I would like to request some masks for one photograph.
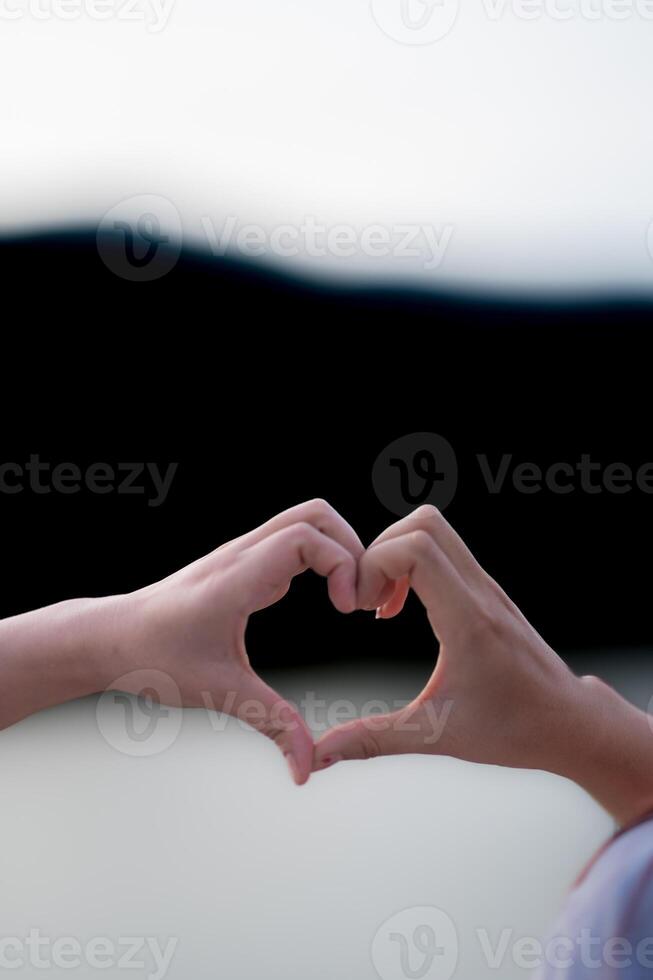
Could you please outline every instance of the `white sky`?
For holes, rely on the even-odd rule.
[[[260,226],[265,255],[279,255],[272,232],[290,224],[295,234],[279,233],[285,249],[299,253],[281,258],[291,269],[309,264],[312,271],[367,275],[383,282],[394,274],[438,286],[652,291],[653,261],[646,241],[653,215],[653,132],[650,94],[653,89],[653,0],[590,0],[552,0],[534,0],[521,12],[517,0],[442,0],[429,11],[422,0],[409,0],[408,16],[425,19],[424,31],[402,27],[401,0],[238,0],[80,0],[0,0],[0,230],[97,220],[124,198],[138,198],[126,207],[138,216],[140,195],[165,197],[180,215],[185,241],[206,242],[207,227],[219,236],[227,221],[237,230],[250,223]],[[306,218],[325,228],[347,225],[345,237],[307,258]],[[373,254],[364,237],[371,225],[389,235],[385,256]],[[412,257],[397,255],[405,224],[413,227]],[[399,43],[427,39],[452,28],[433,43]],[[338,257],[344,241],[351,255]],[[539,16],[524,20],[525,9]]]

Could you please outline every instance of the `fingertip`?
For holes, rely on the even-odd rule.
[[[322,771],[333,766],[338,762],[343,761],[344,757],[336,753],[329,753],[314,761],[312,772]]]
[[[337,763],[351,758],[352,751],[351,733],[356,723],[348,723],[350,724],[325,732],[315,745],[312,771],[317,772],[329,768]]]
[[[358,608],[368,611],[375,611],[385,605],[393,596],[395,592],[395,583],[385,580],[381,585],[367,582],[361,593],[360,587],[357,599]]]
[[[344,614],[350,614],[357,610],[357,602],[355,578],[355,570],[351,569],[346,566],[340,566],[329,580],[328,587],[329,595],[332,603],[337,610]]]
[[[293,780],[297,786],[303,786],[308,780],[310,775],[311,769],[301,765],[292,752],[284,752],[284,756],[288,764]]]
[[[375,619],[390,620],[397,617],[401,612],[403,607],[398,608],[394,608],[390,605],[386,605],[378,608],[375,615]]]
[[[396,617],[403,611],[410,589],[410,583],[407,578],[403,578],[394,583],[392,594],[382,605],[380,618],[388,620]]]
[[[356,605],[354,600],[347,594],[340,594],[334,590],[330,594],[331,601],[336,610],[344,615],[348,615],[352,613],[356,610]]]
[[[314,742],[313,737],[303,718],[290,703],[289,705],[292,715],[286,731],[276,740],[289,768],[292,778],[296,785],[300,786],[306,783],[310,775],[314,752]]]

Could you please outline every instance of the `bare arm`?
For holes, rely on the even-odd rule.
[[[102,690],[110,680],[115,660],[116,618],[119,614],[120,597],[105,599],[79,599],[67,601],[0,621],[0,728],[5,728],[39,710]]]

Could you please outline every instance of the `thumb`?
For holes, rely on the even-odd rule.
[[[313,763],[313,771],[324,769],[340,761],[359,759],[369,759],[384,755],[395,754],[411,750],[402,748],[401,732],[397,727],[401,713],[396,713],[366,717],[339,726],[327,732],[320,738],[315,747]]]
[[[375,758],[381,756],[401,754],[450,754],[449,739],[444,737],[453,705],[453,701],[423,700],[419,699],[399,711],[383,715],[375,715],[344,724],[325,733],[315,746],[313,765],[313,771],[324,769],[340,761]]]
[[[384,619],[390,619],[396,617],[402,612],[410,590],[410,579],[406,576],[394,583],[394,587],[391,597],[386,601],[381,604],[377,610],[377,618]]]
[[[230,713],[275,742],[287,760],[293,778],[297,785],[303,785],[309,777],[312,765],[314,744],[312,736],[303,718],[296,708],[256,675],[252,674],[239,688],[236,697],[229,709]]]

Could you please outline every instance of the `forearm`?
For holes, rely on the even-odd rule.
[[[116,622],[119,615],[117,600],[110,599],[74,599],[0,621],[0,730],[39,710],[102,690],[112,678],[111,661]]]
[[[581,679],[578,689],[581,693],[577,708],[578,714],[577,735],[567,747],[556,768],[557,772],[574,780],[596,799],[622,826],[653,810],[653,732],[648,715],[631,705],[606,684],[594,677]]]

